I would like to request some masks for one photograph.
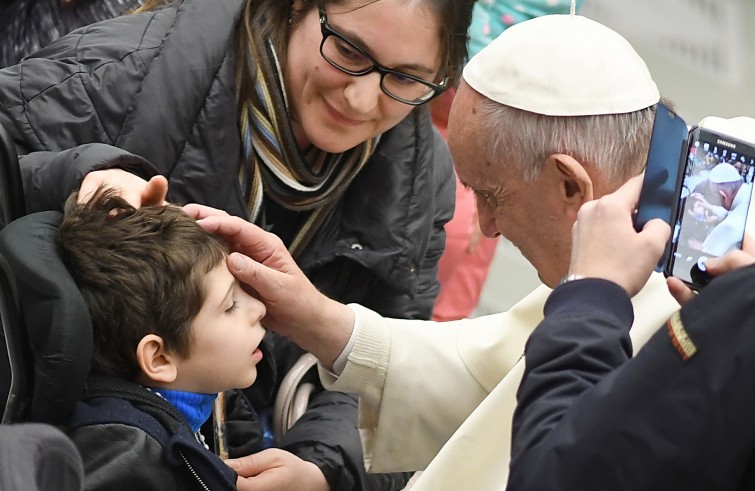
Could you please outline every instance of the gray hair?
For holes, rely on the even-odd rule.
[[[644,170],[655,113],[655,105],[631,113],[587,116],[546,116],[518,109],[484,98],[478,113],[483,134],[481,140],[487,142],[480,152],[492,162],[505,162],[513,166],[525,181],[532,181],[538,176],[547,158],[554,153],[566,154],[598,170],[608,183],[620,184]],[[666,99],[662,99],[663,103],[670,104]]]

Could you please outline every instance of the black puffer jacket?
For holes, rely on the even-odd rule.
[[[68,2],[60,0],[0,0],[0,68],[18,63],[22,57],[35,51],[61,36],[79,27],[117,16],[134,8],[141,4],[141,0],[75,0]]]
[[[91,491],[141,491],[236,490],[237,475],[210,451],[198,442],[185,419],[176,408],[157,394],[131,382],[116,377],[90,377],[83,397],[76,405],[66,430],[81,455],[85,473],[85,489]]]
[[[245,217],[236,174],[240,150],[234,81],[235,28],[244,0],[189,0],[163,10],[113,19],[75,31],[15,66],[0,70],[0,121],[13,136],[20,154],[28,212],[61,208],[67,196],[77,188],[86,173],[100,168],[121,167],[145,177],[160,173],[170,180],[170,200],[177,203],[200,202]],[[450,156],[441,137],[433,130],[427,109],[418,109],[382,137],[375,153],[297,262],[322,291],[343,302],[358,302],[390,317],[429,318],[438,288],[435,269],[444,244],[443,224],[452,216],[455,184]],[[400,489],[403,478],[388,478],[381,484],[366,485],[356,426],[356,403],[344,394],[328,394],[286,436],[297,443],[288,448],[322,468],[333,489]],[[281,338],[269,340],[275,352],[252,390],[260,392],[255,402],[270,402],[274,389],[297,352]]]

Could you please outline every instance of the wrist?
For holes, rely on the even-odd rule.
[[[334,362],[348,343],[354,327],[355,317],[354,311],[347,306],[324,296],[325,301],[321,302],[316,310],[316,314],[309,318],[311,323],[301,326],[292,333],[292,339],[300,346],[311,353],[324,365],[328,368],[332,368]]]
[[[566,276],[562,277],[558,284],[559,286],[569,282],[584,279],[588,277],[583,275],[577,274],[567,274]]]

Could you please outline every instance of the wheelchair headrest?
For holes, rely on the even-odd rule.
[[[92,345],[92,332],[91,319],[84,300],[60,257],[55,239],[62,217],[62,213],[49,211],[31,214],[11,222],[0,233],[0,252],[5,258],[15,278],[24,324],[17,329],[25,329],[31,352],[33,372],[30,377],[33,386],[29,411],[29,420],[59,425],[64,423],[82,393],[91,361]]]

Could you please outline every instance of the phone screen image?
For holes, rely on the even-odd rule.
[[[749,144],[696,127],[690,134],[676,221],[672,231],[671,252],[666,273],[679,278],[692,287],[701,288],[710,278],[705,272],[704,260],[708,258],[721,256],[734,249],[741,248],[752,192],[755,169],[755,148]]]
[[[686,146],[688,134],[688,129],[684,120],[660,102],[656,108],[656,114],[650,142],[648,155],[644,178],[636,213],[634,219],[635,228],[639,231],[651,219],[660,218],[672,226],[676,215],[684,156],[686,155]],[[670,250],[668,246],[666,252],[662,257],[656,270],[663,271]]]

